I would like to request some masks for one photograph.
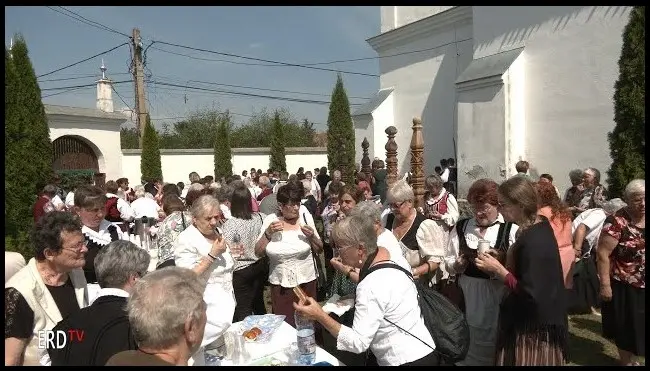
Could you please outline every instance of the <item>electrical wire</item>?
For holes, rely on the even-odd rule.
[[[89,89],[89,88],[94,86],[95,85],[91,86],[79,87],[68,89],[63,91],[41,96],[42,99],[47,98],[53,96],[64,94],[75,91]]]
[[[371,77],[379,77],[379,75],[359,72],[347,71],[342,70],[311,66],[308,66],[300,64],[277,61],[259,58],[245,56],[229,53],[221,52],[199,48],[191,47],[183,45],[154,40],[152,43],[156,43],[181,48],[203,52],[243,59],[256,61],[260,62],[273,63],[279,65],[290,67],[295,67],[302,68],[325,71],[335,72],[344,74],[357,75]]]
[[[126,106],[131,112],[135,112],[133,110],[125,100],[117,91],[111,84],[111,88],[120,99]]]
[[[37,78],[41,78],[42,77],[47,76],[60,71],[77,65],[90,60],[97,57],[111,52],[125,45],[128,45],[128,43],[123,43],[119,45],[108,50],[94,55],[77,62],[68,65],[54,70],[44,74],[37,76]]]
[[[77,77],[50,79],[41,80],[38,82],[49,82],[62,81],[75,80],[89,78],[97,78],[99,74],[88,74],[84,75],[81,75]],[[127,75],[132,75],[129,73],[114,73],[116,74],[111,74],[112,76]]]
[[[86,84],[84,85],[58,87],[41,89],[41,91],[64,90],[67,89],[81,88],[88,87],[93,87],[97,85],[95,84]],[[125,80],[123,81],[117,81],[111,83],[113,84],[131,83],[133,81],[131,80]]]
[[[130,36],[122,32],[113,29],[105,25],[95,21],[89,19],[84,17],[77,13],[62,6],[58,7],[66,12],[55,9],[49,6],[45,6],[49,9],[58,13],[66,16],[76,20],[87,25],[106,31],[110,32],[130,38]]]

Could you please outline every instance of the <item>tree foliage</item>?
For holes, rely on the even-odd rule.
[[[149,115],[147,115],[142,141],[141,164],[141,169],[142,179],[148,181],[156,179],[162,179],[161,160],[158,135],[151,122]]]
[[[218,179],[230,177],[233,173],[232,168],[232,154],[229,137],[230,127],[230,118],[228,113],[227,113],[218,118],[218,129],[214,139],[214,173],[215,179]]]
[[[331,171],[339,169],[342,174],[342,180],[347,183],[353,183],[354,179],[355,163],[355,151],[356,151],[354,138],[355,136],[353,123],[351,118],[349,101],[344,87],[341,75],[339,73],[332,95],[329,111],[327,125],[328,125],[327,138],[328,167]]]
[[[52,144],[50,140],[48,123],[41,97],[41,93],[33,67],[29,57],[26,42],[20,35],[16,35],[14,45],[10,51],[5,48],[5,234],[6,250],[18,251],[28,258],[33,255],[27,244],[27,234],[33,225],[32,208],[38,194],[49,181],[52,174]]]
[[[616,124],[612,132],[608,134],[612,164],[608,172],[608,189],[612,197],[621,197],[625,187],[631,180],[638,178],[645,178],[645,6],[635,6],[630,13],[630,20],[623,33],[623,43],[621,55],[619,61],[619,78],[615,85],[614,101],[615,111],[614,119]]]
[[[285,138],[285,129],[280,117],[280,113],[276,111],[275,113],[274,122],[271,131],[271,144],[269,166],[273,171],[286,171]]]

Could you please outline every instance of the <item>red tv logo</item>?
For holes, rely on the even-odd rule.
[[[70,329],[66,331],[56,330],[58,331],[50,330],[42,330],[38,332],[38,349],[62,349],[69,343],[80,343],[84,340],[85,334],[84,330],[74,329]]]

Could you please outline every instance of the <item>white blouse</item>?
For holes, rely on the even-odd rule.
[[[408,271],[411,271],[411,267],[406,258],[402,255],[402,251],[400,243],[394,235],[390,230],[384,228],[383,232],[378,236],[377,241],[377,246],[383,247],[389,251],[390,257],[391,260],[402,267]]]
[[[232,282],[232,277],[235,263],[229,249],[227,247],[225,252],[217,256],[216,260],[202,276],[207,278],[207,283],[204,294],[204,299],[207,305],[207,322],[202,343],[202,348],[220,338],[231,325],[236,304]],[[189,225],[178,237],[174,253],[175,262],[176,266],[192,269],[198,265],[203,257],[207,256],[213,246],[194,225]],[[201,365],[203,353],[201,348],[193,357],[196,365]]]
[[[420,359],[430,353],[435,346],[434,342],[422,319],[415,286],[410,278],[401,271],[394,268],[383,268],[371,273],[359,283],[356,289],[355,314],[352,328],[342,325],[337,338],[337,349],[359,354],[370,348],[375,356],[380,366],[397,366]],[[386,318],[431,346],[431,348],[419,340],[389,323]]]
[[[266,253],[269,258],[270,271],[269,276],[269,282],[275,285],[279,285],[283,287],[292,288],[304,283],[310,282],[316,279],[316,274],[311,250],[311,245],[307,238],[301,230],[291,230],[273,233],[266,247]],[[274,214],[269,214],[264,220],[260,234],[256,241],[265,238],[264,233],[273,222],[280,219]],[[316,238],[319,238],[318,234],[312,218],[307,218],[307,225],[311,227],[315,232]],[[306,224],[301,216],[300,224]]]

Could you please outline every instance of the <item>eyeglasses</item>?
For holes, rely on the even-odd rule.
[[[81,252],[83,249],[83,248],[87,246],[87,244],[85,240],[83,240],[72,247],[62,247],[62,250],[68,250],[77,253]]]
[[[488,213],[490,211],[491,207],[490,206],[492,205],[486,205],[480,208],[475,206],[471,206],[472,209],[475,214],[480,214],[484,215]]]
[[[390,209],[391,209],[395,210],[400,208],[406,201],[403,201],[399,203],[390,203],[389,205]]]

